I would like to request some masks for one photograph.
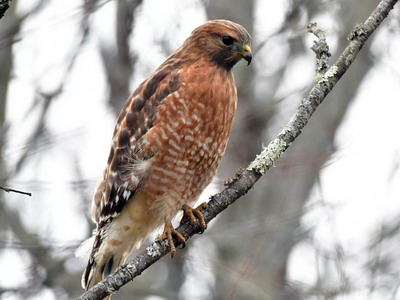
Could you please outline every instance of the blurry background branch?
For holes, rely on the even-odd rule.
[[[18,173],[23,166],[30,153],[37,147],[39,142],[46,134],[46,118],[51,106],[54,102],[64,91],[64,87],[68,82],[72,70],[76,62],[78,56],[87,41],[90,33],[89,20],[92,13],[98,8],[97,4],[98,0],[85,0],[83,7],[82,15],[80,21],[81,35],[77,37],[77,43],[71,50],[69,56],[68,63],[58,84],[53,90],[45,92],[41,91],[39,86],[35,92],[35,99],[34,104],[36,107],[38,103],[42,103],[39,107],[40,113],[39,121],[36,125],[36,127],[33,131],[26,145],[28,145],[20,156],[19,160],[15,164],[13,171],[14,173]],[[11,176],[14,174],[10,174],[7,176]]]
[[[247,169],[237,176],[227,188],[220,193],[212,196],[208,206],[202,211],[206,221],[208,223],[226,208],[248,192],[263,174],[269,170],[298,136],[307,124],[314,112],[350,66],[365,43],[370,36],[387,16],[398,0],[382,0],[377,7],[365,22],[356,26],[349,36],[349,44],[334,65],[325,72],[320,69],[316,70],[321,76],[306,98],[302,100],[295,114],[285,128],[256,158]],[[101,299],[111,294],[142,273],[146,269],[168,253],[169,249],[168,243],[156,241],[148,248],[125,265],[118,269],[115,273],[93,287],[76,299],[83,300],[92,300]],[[188,221],[176,229],[187,239],[199,231],[197,226],[191,226]],[[319,39],[318,43],[322,43],[325,38],[320,31],[315,30],[315,26],[311,25],[312,31]],[[320,50],[313,49],[317,55],[317,61],[321,59]],[[327,59],[330,55],[327,47],[323,51]],[[327,65],[327,60],[325,59],[322,65]]]
[[[4,199],[0,194],[0,234],[2,247],[20,243],[32,245],[32,247],[20,247],[19,252],[24,253],[29,259],[28,277],[32,278],[24,288],[18,289],[18,294],[24,297],[33,295],[40,291],[41,284],[50,285],[56,285],[63,281],[73,283],[66,269],[65,264],[66,257],[56,257],[51,253],[55,250],[50,246],[38,235],[31,232],[26,226],[18,211],[14,211],[6,206]],[[94,10],[96,1],[86,0],[82,8],[81,21],[81,35],[77,37],[78,42],[71,47],[70,58],[58,85],[51,91],[42,92],[38,83],[35,87],[35,99],[28,112],[39,111],[38,121],[33,127],[27,139],[25,147],[17,160],[6,170],[4,161],[0,163],[0,183],[4,185],[23,169],[33,152],[38,150],[40,143],[48,133],[46,126],[46,122],[51,106],[56,98],[63,92],[64,87],[68,80],[77,57],[86,41],[89,31],[88,19]],[[21,29],[23,22],[34,14],[40,12],[40,8],[49,2],[46,0],[40,0],[32,9],[21,16],[17,15],[15,5],[11,7],[6,18],[0,24],[0,59],[2,66],[0,73],[0,105],[6,105],[6,97],[12,76],[13,65],[12,46],[21,39]],[[1,127],[0,136],[0,153],[7,136],[7,127],[3,116],[0,120]],[[5,114],[5,107],[1,107],[0,113]],[[47,278],[41,276],[46,269]],[[37,203],[37,199],[33,199]]]

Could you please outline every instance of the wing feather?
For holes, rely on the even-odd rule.
[[[125,204],[131,199],[141,186],[146,177],[146,173],[151,164],[151,159],[155,153],[153,147],[143,147],[146,142],[146,134],[152,128],[157,116],[157,109],[162,101],[180,88],[179,71],[176,65],[172,65],[164,64],[156,72],[139,86],[126,103],[119,116],[114,132],[113,141],[108,160],[108,164],[103,174],[102,180],[99,184],[93,198],[92,205],[92,220],[101,227],[108,222],[110,218],[116,217],[122,210]]]

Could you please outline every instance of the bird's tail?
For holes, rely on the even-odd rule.
[[[99,233],[95,236],[91,253],[89,257],[87,265],[83,273],[81,282],[84,289],[87,290],[99,282],[114,271],[120,264],[122,257],[117,257],[116,253],[113,253],[107,249],[104,244],[104,240]]]
[[[93,241],[86,243],[93,246],[89,257],[87,266],[82,276],[82,287],[87,290],[113,272],[120,266],[125,263],[126,259],[134,248],[139,248],[142,242],[157,228],[163,224],[163,218],[154,218],[152,214],[147,213],[148,207],[146,198],[136,195],[134,201],[129,201],[121,212],[117,217],[107,220],[109,222],[99,222]]]
[[[133,247],[139,247],[140,241],[133,239],[128,242],[115,239],[112,233],[105,236],[99,231],[95,236],[91,253],[89,257],[87,266],[82,276],[82,287],[87,290],[111,274],[120,266],[125,263],[126,259]],[[108,297],[103,299],[110,299]]]

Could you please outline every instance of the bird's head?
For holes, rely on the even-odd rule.
[[[251,37],[247,31],[240,24],[225,20],[212,20],[195,29],[187,41],[188,42],[199,51],[206,54],[210,59],[212,63],[229,70],[239,61],[243,59],[250,63],[252,59],[251,44]]]

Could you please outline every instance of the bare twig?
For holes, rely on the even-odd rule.
[[[357,26],[352,33],[349,44],[334,65],[326,71],[314,86],[307,97],[302,100],[296,112],[284,129],[256,158],[248,167],[232,184],[220,193],[212,196],[208,206],[202,210],[206,223],[208,223],[226,208],[251,189],[261,176],[269,170],[298,136],[306,125],[314,112],[350,66],[369,37],[387,16],[389,12],[397,2],[397,0],[382,0],[378,6],[364,23]],[[77,300],[101,299],[111,294],[136,277],[170,251],[168,241],[157,241],[125,265],[117,269],[116,272],[81,295]],[[178,227],[177,231],[187,239],[200,231],[197,225],[193,226],[187,222]],[[175,245],[180,243],[175,239]]]
[[[6,192],[12,192],[26,195],[31,196],[33,195],[29,192],[26,192],[10,188],[5,188],[7,187],[0,186],[0,189],[4,190]]]
[[[328,62],[331,55],[329,51],[329,47],[326,41],[326,35],[325,31],[317,26],[317,23],[314,22],[309,24],[307,28],[307,32],[312,33],[319,39],[313,43],[315,44],[310,48],[315,52],[317,61],[316,62],[316,81],[318,82],[329,68]]]

